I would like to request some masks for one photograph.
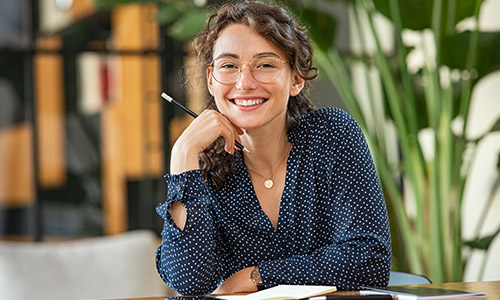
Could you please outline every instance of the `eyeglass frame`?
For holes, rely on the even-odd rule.
[[[214,59],[208,64],[207,68],[211,70],[210,75],[214,79],[221,84],[225,85],[229,85],[238,82],[241,78],[243,70],[243,65],[250,64],[256,59],[269,56],[270,57],[274,57],[278,59],[282,64],[287,64],[288,62],[277,55],[273,53],[267,53],[256,56],[249,61],[239,62],[238,75],[234,81],[230,82],[222,82],[214,76],[213,64],[216,60],[227,56],[228,57],[237,60],[237,58],[230,55],[223,55],[218,57]],[[271,81],[265,82],[259,80],[255,78],[252,67],[250,67],[250,72],[252,76],[257,82],[266,84],[276,81],[281,73],[281,68],[279,68],[279,72],[275,79]]]

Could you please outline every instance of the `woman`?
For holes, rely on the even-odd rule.
[[[181,294],[249,292],[281,284],[335,285],[339,289],[358,289],[362,286],[381,286],[387,284],[391,257],[387,212],[371,157],[362,133],[353,119],[346,112],[333,108],[315,110],[302,92],[316,76],[316,69],[312,67],[312,47],[305,29],[296,23],[282,8],[256,2],[242,2],[223,5],[210,18],[205,29],[194,41],[195,49],[204,66],[210,98],[207,109],[197,117],[178,139],[172,149],[171,173],[165,176],[168,186],[167,201],[158,206],[157,211],[165,220],[161,244],[157,250],[157,268],[163,280]],[[249,152],[235,150],[235,140],[243,144]]]

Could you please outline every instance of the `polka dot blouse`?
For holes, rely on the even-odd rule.
[[[181,294],[200,294],[213,292],[222,281],[243,268],[258,265],[265,288],[281,284],[310,285],[333,285],[340,289],[358,289],[362,286],[382,286],[388,284],[391,256],[390,236],[386,208],[376,172],[364,137],[356,122],[345,112],[336,108],[323,108],[301,116],[300,126],[288,134],[289,140],[293,145],[287,163],[286,181],[281,201],[277,231],[260,207],[247,170],[239,154],[235,154],[236,166],[222,190],[214,190],[204,182],[202,170],[194,170],[174,175],[165,175],[168,186],[167,200],[156,208],[158,213],[165,221],[162,236],[162,242],[156,252],[156,262],[159,274],[168,285]],[[187,220],[184,230],[180,232],[166,211],[170,203],[181,200],[187,210]]]

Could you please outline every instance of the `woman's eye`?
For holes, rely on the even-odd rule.
[[[273,64],[269,63],[262,63],[258,65],[258,68],[274,68],[275,66]]]
[[[236,64],[227,63],[220,66],[222,67],[219,68],[224,69],[236,69],[238,68]]]

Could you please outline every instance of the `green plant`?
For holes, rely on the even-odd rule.
[[[462,203],[473,157],[465,155],[467,150],[474,153],[482,139],[491,132],[500,130],[500,119],[481,137],[470,141],[465,134],[469,118],[472,90],[477,83],[488,74],[500,69],[500,32],[488,33],[479,32],[477,28],[479,12],[482,1],[437,1],[358,0],[350,2],[360,47],[355,59],[345,60],[334,47],[316,47],[319,66],[329,66],[322,69],[337,87],[349,110],[366,133],[380,177],[390,212],[392,236],[394,241],[393,262],[395,268],[425,274],[436,282],[461,280],[467,259],[464,247],[487,250],[500,229],[490,236],[466,242],[462,238]],[[409,29],[419,33],[425,62],[420,68],[410,73],[407,62],[410,50],[403,40],[403,32]],[[390,51],[385,51],[380,41],[380,32],[376,29],[374,17],[380,14],[387,16],[393,27],[396,46]],[[355,88],[352,79],[341,75],[347,73],[346,62],[363,70],[368,93],[367,106]],[[433,143],[431,157],[425,157],[422,144],[418,138],[425,129],[432,137]],[[394,162],[394,151],[388,147],[388,133],[396,131],[400,158]],[[457,24],[466,18],[473,18],[476,30],[461,32],[457,31]],[[500,177],[490,192],[489,204],[483,209],[486,214],[499,187]],[[370,50],[365,40],[373,40],[374,49]],[[415,208],[414,214],[410,214],[407,208],[409,203]],[[453,128],[453,122],[461,122],[459,130]],[[432,37],[431,42],[424,38],[426,34]],[[435,48],[434,55],[429,49]]]
[[[479,236],[482,223],[478,224],[476,238],[470,242],[462,239],[462,203],[476,149],[482,140],[489,134],[500,129],[500,119],[492,125],[491,129],[478,138],[470,140],[466,135],[472,92],[477,83],[487,75],[500,69],[500,32],[480,32],[477,25],[482,0],[345,0],[355,25],[352,35],[359,40],[359,48],[350,53],[340,53],[334,45],[336,20],[321,7],[336,0],[281,1],[309,26],[316,50],[316,63],[321,73],[332,81],[350,112],[365,132],[380,178],[390,215],[393,244],[393,269],[428,275],[434,282],[460,281],[472,249],[488,250],[494,238],[500,234],[500,228],[488,236]],[[116,0],[95,0],[95,3],[108,4],[139,2],[160,2],[157,19],[169,27],[169,34],[181,40],[188,40],[203,27],[205,10],[192,1]],[[420,47],[426,63],[411,71],[408,66],[408,55],[413,48],[405,44],[402,34],[410,29],[421,37]],[[384,50],[374,17],[384,15],[392,26],[395,46],[388,50]],[[423,145],[418,138],[424,131],[432,136],[432,155],[424,155]],[[487,214],[500,187],[500,176],[498,173],[482,216]],[[476,29],[469,31],[459,31],[456,25],[466,18],[472,19]],[[361,79],[367,96],[361,95],[357,86]],[[407,206],[415,207],[412,213]],[[452,124],[459,124],[458,130]]]

